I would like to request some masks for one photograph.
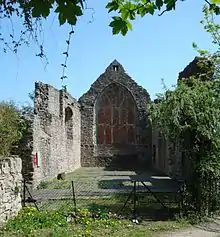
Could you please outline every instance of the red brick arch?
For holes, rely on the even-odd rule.
[[[102,144],[106,145],[115,144],[136,144],[136,121],[137,111],[136,104],[131,93],[123,86],[117,83],[113,83],[104,89],[104,90],[98,100],[97,105],[97,144]]]

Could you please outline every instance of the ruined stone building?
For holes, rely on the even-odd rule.
[[[125,71],[121,64],[115,60],[108,66],[103,74],[92,84],[90,88],[78,101],[71,96],[65,89],[59,90],[47,84],[36,82],[35,87],[34,114],[31,128],[25,139],[26,144],[23,149],[23,171],[24,177],[37,183],[42,179],[56,177],[58,173],[65,172],[71,172],[80,167],[93,167],[100,166],[109,169],[123,169],[148,168],[152,167],[174,177],[181,175],[181,158],[179,153],[171,149],[159,131],[152,129],[150,122],[148,121],[147,106],[151,102],[150,97],[147,91],[136,83]]]

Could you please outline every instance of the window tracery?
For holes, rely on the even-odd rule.
[[[125,88],[119,84],[113,83],[106,88],[101,95],[98,102],[97,107],[97,143],[106,145],[111,144],[136,144],[136,117],[137,111],[135,102],[130,92]]]

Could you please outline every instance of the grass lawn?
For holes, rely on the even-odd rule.
[[[45,204],[41,208],[39,213],[34,207],[27,207],[22,210],[17,217],[9,221],[5,227],[0,232],[0,236],[9,237],[9,236],[24,237],[28,236],[29,237],[41,236],[48,237],[88,237],[92,236],[99,237],[110,236],[114,237],[118,236],[123,237],[129,236],[130,237],[145,237],[152,236],[157,233],[165,231],[168,231],[189,226],[188,222],[184,220],[176,220],[152,221],[142,220],[139,224],[135,224],[130,220],[119,217],[109,210],[110,205],[112,205],[117,201],[113,199],[109,199],[108,201],[99,200],[89,201],[90,205],[86,206],[86,202],[80,202],[84,204],[73,213],[73,201],[52,201]]]
[[[169,210],[161,208],[152,195],[140,195],[138,201],[137,213],[139,223],[135,224],[131,221],[132,215],[132,199],[128,203],[122,213],[118,212],[125,202],[126,198],[128,197],[128,193],[123,195],[119,194],[105,197],[89,195],[94,191],[101,191],[108,193],[108,190],[114,189],[118,190],[129,185],[129,191],[132,187],[127,180],[132,172],[111,172],[100,169],[89,169],[80,169],[73,173],[66,175],[65,180],[59,180],[55,179],[41,182],[37,191],[48,191],[55,195],[52,190],[59,189],[59,193],[63,189],[71,189],[71,180],[74,180],[76,185],[76,192],[88,191],[88,195],[82,196],[76,195],[76,208],[75,210],[73,200],[54,200],[43,202],[39,212],[33,207],[27,207],[22,210],[17,217],[9,221],[5,227],[0,232],[0,236],[9,237],[9,236],[16,237],[91,237],[111,236],[114,237],[145,237],[152,236],[160,232],[169,231],[181,228],[188,227],[190,224],[185,220],[176,219],[174,214],[177,213],[176,204],[169,204]],[[172,198],[162,193],[160,199],[164,201],[169,202]]]

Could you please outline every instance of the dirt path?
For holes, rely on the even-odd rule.
[[[220,237],[220,218],[216,218],[211,221],[211,222],[193,227],[183,230],[178,230],[174,232],[164,233],[161,234],[156,237]]]

